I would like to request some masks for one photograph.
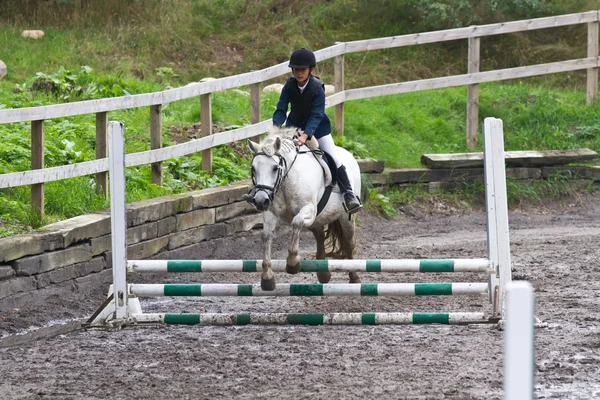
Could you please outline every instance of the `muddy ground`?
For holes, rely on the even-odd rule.
[[[503,332],[486,326],[255,326],[229,327],[174,326],[120,331],[77,331],[56,336],[56,331],[90,315],[104,298],[110,276],[105,274],[43,292],[41,297],[3,305],[0,325],[0,399],[460,399],[501,399]],[[547,207],[509,213],[514,278],[529,280],[535,289],[538,316],[550,326],[535,331],[536,399],[579,399],[600,398],[600,205],[600,195],[591,195]],[[485,213],[443,207],[406,209],[401,220],[387,220],[365,211],[360,214],[357,258],[486,258]],[[216,298],[166,299],[142,300],[143,311],[166,312],[280,312],[491,311],[486,298],[469,297],[289,298]],[[259,235],[255,232],[206,244],[197,257],[218,259],[261,258]],[[485,281],[485,276],[466,275],[362,274],[362,282]],[[142,282],[259,282],[258,274],[196,275],[139,277]],[[288,277],[278,273],[277,282],[315,282],[314,275]],[[284,258],[283,247],[289,236],[286,232],[278,240],[276,258]],[[302,247],[305,254],[315,250],[311,239],[304,235]],[[334,274],[333,282],[346,282],[345,274]]]

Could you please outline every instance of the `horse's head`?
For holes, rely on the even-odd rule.
[[[275,194],[279,189],[283,181],[287,166],[286,158],[279,152],[289,145],[278,136],[266,139],[263,143],[259,144],[248,139],[248,144],[254,155],[252,163],[252,177],[254,186],[252,195],[245,195],[246,200],[250,202],[260,211],[266,211],[272,202]]]

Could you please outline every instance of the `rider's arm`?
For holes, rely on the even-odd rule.
[[[277,127],[281,127],[285,123],[287,116],[288,106],[290,102],[290,98],[288,90],[288,85],[286,84],[282,89],[279,100],[276,107],[276,110],[273,115],[273,125]]]
[[[321,86],[316,92],[313,98],[312,102],[312,106],[311,113],[306,125],[305,132],[308,136],[308,140],[312,137],[322,120],[325,115],[325,92]]]

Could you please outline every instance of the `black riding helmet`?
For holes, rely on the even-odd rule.
[[[307,68],[316,66],[316,60],[315,56],[313,52],[305,48],[301,48],[296,50],[292,53],[288,67],[293,68]]]

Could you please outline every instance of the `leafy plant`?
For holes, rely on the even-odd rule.
[[[382,212],[386,216],[391,218],[397,215],[397,210],[392,204],[389,198],[385,194],[378,193],[376,189],[371,189],[368,193],[368,198],[369,200],[368,205],[370,208],[374,207]]]

